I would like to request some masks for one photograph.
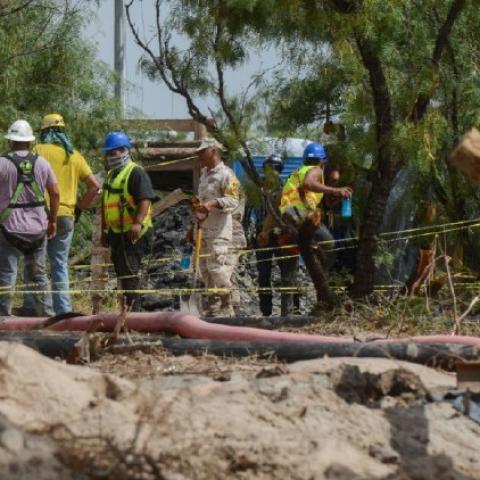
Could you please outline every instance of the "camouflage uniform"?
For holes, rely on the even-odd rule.
[[[205,285],[209,288],[220,288],[231,289],[232,285],[231,280],[234,267],[234,259],[231,253],[233,246],[233,222],[232,213],[239,207],[240,185],[233,171],[221,161],[217,166],[210,170],[206,168],[202,169],[199,184],[198,196],[202,203],[212,200],[216,200],[220,208],[215,208],[211,210],[208,216],[202,223],[202,239],[201,254],[206,256],[202,256],[200,262],[200,271]],[[212,294],[208,296],[208,303],[207,314],[231,315],[233,311],[231,303],[231,294],[229,293]]]

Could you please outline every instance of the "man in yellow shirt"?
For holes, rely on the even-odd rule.
[[[59,292],[53,294],[53,306],[56,315],[67,313],[72,311],[70,295],[64,292],[69,290],[68,260],[73,233],[75,215],[82,210],[92,206],[100,192],[100,186],[90,167],[82,155],[74,148],[72,143],[65,131],[65,125],[63,117],[57,113],[47,115],[42,118],[40,139],[41,143],[36,146],[36,153],[46,159],[50,164],[57,178],[60,195],[60,203],[57,220],[57,235],[48,241],[47,251],[51,267],[52,290]],[[21,310],[21,315],[30,314],[30,297],[26,294],[24,304]],[[86,191],[82,198],[77,202],[78,187],[80,182],[86,183]],[[29,272],[25,271],[25,281],[29,284]]]

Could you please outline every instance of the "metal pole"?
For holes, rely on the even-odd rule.
[[[115,87],[115,95],[119,103],[121,116],[123,117],[125,112],[126,97],[125,84],[126,73],[125,50],[125,34],[124,9],[123,0],[115,0],[115,9],[114,16],[115,20],[114,37],[114,66],[117,76]]]

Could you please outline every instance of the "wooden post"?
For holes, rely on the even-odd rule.
[[[207,128],[202,124],[198,122],[194,122],[194,139],[197,140],[203,140],[207,135]]]
[[[206,126],[198,122],[194,122],[194,139],[202,141],[207,136],[208,132]],[[199,180],[200,176],[200,169],[198,163],[199,162],[195,162],[193,168],[193,190],[194,194],[198,193]]]
[[[91,290],[102,290],[106,289],[108,282],[108,267],[106,266],[110,261],[110,252],[109,248],[102,247],[101,243],[102,225],[102,214],[101,207],[98,207],[95,212],[93,234],[93,245],[91,259]],[[92,311],[94,314],[99,313],[106,297],[106,293],[100,293],[92,292]]]

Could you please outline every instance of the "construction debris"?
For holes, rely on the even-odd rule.
[[[474,128],[466,133],[452,153],[449,160],[451,164],[459,169],[465,176],[468,180],[476,184],[480,184],[480,132]]]

